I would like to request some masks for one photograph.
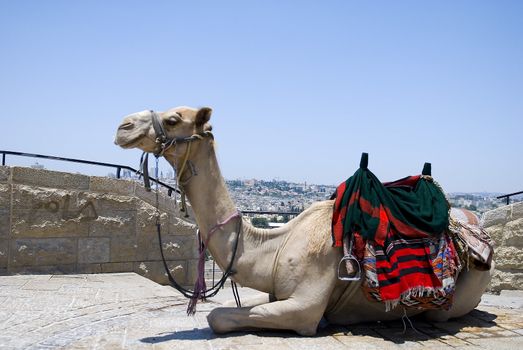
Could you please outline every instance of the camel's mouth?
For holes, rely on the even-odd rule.
[[[117,134],[114,143],[117,145],[125,149],[134,148],[138,146],[141,142],[145,134],[140,134],[135,137],[131,138],[122,137]]]

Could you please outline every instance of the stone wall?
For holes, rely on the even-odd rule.
[[[147,191],[135,181],[96,177],[21,167],[0,167],[0,275],[23,273],[80,273],[135,272],[163,284],[168,282],[161,260],[156,229],[155,194]],[[160,201],[163,246],[168,264],[176,279],[184,285],[190,285],[195,279],[197,264],[197,245],[195,237],[196,225],[182,219],[172,199],[162,195]]]
[[[496,269],[491,284],[491,288],[494,292],[506,289],[523,289],[523,202],[508,205],[485,213],[482,218],[482,225],[492,237],[496,244],[495,251],[494,260],[496,264]]]

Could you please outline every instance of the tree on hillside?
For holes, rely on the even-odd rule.
[[[261,228],[268,228],[269,226],[269,221],[266,219],[268,218],[260,217],[255,217],[251,219],[251,222],[253,226]]]

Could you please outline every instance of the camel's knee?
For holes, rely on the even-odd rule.
[[[214,333],[220,334],[229,332],[233,330],[230,326],[228,320],[222,317],[221,316],[221,312],[222,308],[217,308],[213,310],[208,314],[207,319],[209,325],[211,329]]]

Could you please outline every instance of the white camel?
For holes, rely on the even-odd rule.
[[[331,224],[333,201],[327,200],[314,204],[284,226],[271,230],[255,228],[247,221],[238,217],[219,228],[210,239],[208,248],[220,268],[225,269],[231,258],[237,228],[240,227],[238,248],[233,267],[235,274],[231,277],[237,284],[264,292],[264,296],[242,301],[242,307],[222,307],[214,309],[208,316],[208,322],[214,332],[221,333],[244,330],[275,329],[292,330],[301,335],[313,336],[322,317],[332,324],[347,325],[362,322],[391,320],[401,318],[405,311],[400,306],[387,313],[382,303],[368,301],[362,292],[360,282],[341,281],[337,277],[337,267],[342,255],[342,249],[331,247]],[[237,211],[228,191],[217,162],[213,138],[204,136],[193,137],[189,142],[168,144],[162,155],[179,173],[181,182],[193,209],[195,218],[204,240],[209,231]],[[142,111],[125,117],[116,134],[115,143],[124,148],[138,148],[146,152],[159,153],[158,126],[153,125],[154,113],[169,140],[183,139],[212,130],[209,122],[212,110],[208,108],[177,107],[164,112]],[[424,312],[428,319],[442,321],[467,314],[477,306],[490,280],[491,272],[472,269],[460,273],[457,283],[453,306],[448,311],[442,310],[421,311],[407,310],[408,316]],[[238,220],[243,220],[239,227]]]

